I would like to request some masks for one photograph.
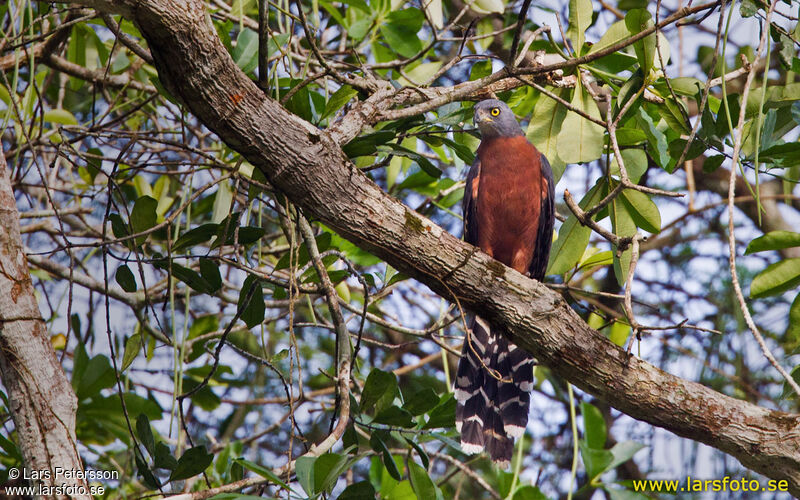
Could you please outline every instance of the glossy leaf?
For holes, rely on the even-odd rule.
[[[410,460],[408,462],[409,479],[413,489],[419,499],[435,499],[437,496],[437,489],[427,472],[427,471],[414,461]]]
[[[280,486],[285,490],[289,491],[293,491],[288,485],[270,470],[266,468],[242,458],[236,458],[233,462],[238,464],[247,469],[263,477]]]
[[[783,260],[769,266],[754,278],[750,288],[750,296],[753,298],[760,298],[779,294],[792,289],[800,285],[800,258],[792,258]]]
[[[360,481],[347,486],[337,498],[337,500],[374,500],[376,497],[376,491],[370,482],[365,480],[366,481]]]
[[[319,120],[323,120],[332,115],[350,101],[350,100],[359,93],[349,85],[342,85],[330,98],[326,104],[325,109],[321,115]]]
[[[558,156],[557,147],[559,134],[562,128],[562,124],[567,113],[566,108],[543,94],[536,103],[533,111],[533,115],[529,123],[526,134],[528,139],[550,162],[554,175],[554,179],[558,180],[564,172],[565,164]],[[554,88],[555,94],[559,96],[565,92]]]
[[[558,238],[553,244],[548,265],[547,274],[562,274],[574,267],[581,257],[588,243],[591,232],[590,228],[582,225],[572,213],[562,225],[558,232]],[[600,201],[602,192],[606,182],[601,180],[586,194],[578,205],[584,210]]]
[[[638,227],[652,233],[658,233],[661,228],[661,222],[660,213],[656,204],[651,200],[647,194],[631,189],[624,189],[620,194],[619,198],[623,203],[628,213],[636,225]]]
[[[627,208],[625,203],[619,197],[610,203],[609,210],[614,234],[620,237],[627,237],[636,234],[637,230],[636,225]],[[626,281],[631,263],[632,252],[630,248],[626,249],[619,257],[615,246],[614,248],[614,270],[618,283],[622,286]]]
[[[603,152],[604,144],[604,128],[573,112],[567,112],[558,135],[557,149],[558,157],[568,164],[589,162],[598,159]],[[595,102],[584,88],[580,85],[575,88],[571,102],[573,106],[600,120],[600,113]]]
[[[151,456],[154,456],[155,442],[150,425],[149,420],[145,414],[140,414],[136,420],[136,435],[140,442]]]
[[[569,27],[567,31],[567,35],[573,43],[573,48],[577,55],[581,55],[585,39],[585,32],[591,24],[593,15],[592,0],[570,0],[569,5]]]
[[[391,12],[386,18],[386,23],[380,25],[380,30],[389,46],[400,55],[406,58],[412,57],[422,50],[422,43],[417,34],[421,28],[423,23],[424,17],[421,11],[415,8],[409,8]]]
[[[588,54],[592,54],[606,48],[614,45],[630,37],[630,33],[623,19],[614,23],[607,29],[599,41],[593,45],[587,53]]]
[[[388,398],[393,399],[397,389],[397,378],[393,373],[385,372],[379,369],[373,369],[368,376],[361,394],[360,406],[362,412],[369,412],[381,399]]]
[[[150,229],[156,225],[157,219],[156,209],[158,204],[157,200],[149,196],[142,196],[136,200],[130,215],[131,230],[133,234],[141,233]],[[144,235],[136,238],[136,245],[142,245],[147,239],[149,235]]]
[[[646,78],[653,66],[656,55],[656,41],[655,36],[651,34],[640,40],[634,43],[634,47],[640,67]],[[652,17],[646,9],[633,9],[628,12],[625,17],[625,24],[629,31],[631,36],[635,35],[653,26],[654,24]]]
[[[204,446],[197,446],[187,450],[179,459],[177,465],[170,476],[169,481],[173,481],[187,479],[203,472],[212,462],[214,455],[207,452]]]
[[[135,292],[137,290],[137,286],[135,278],[132,272],[128,266],[123,264],[116,269],[115,276],[116,281],[124,291],[131,293]]]
[[[265,310],[265,306],[262,287],[260,282],[254,275],[249,275],[245,280],[240,291],[238,303],[238,310],[240,313],[240,318],[244,321],[248,328],[252,328],[259,324],[264,320]]]
[[[125,371],[133,362],[140,353],[143,345],[141,334],[137,333],[128,338],[125,344],[121,366],[121,371]]]
[[[585,436],[585,442],[589,448],[598,449],[604,449],[607,437],[605,420],[599,410],[594,406],[586,402],[581,402],[580,407],[583,420]]]
[[[752,240],[745,251],[745,255],[765,251],[777,250],[800,246],[800,233],[789,231],[782,230],[778,231],[772,231]]]
[[[398,481],[400,481],[402,477],[393,457],[384,441],[384,436],[388,436],[383,432],[373,432],[373,433],[370,439],[370,444],[373,450],[381,455],[384,466],[392,478]]]
[[[642,150],[637,148],[629,148],[621,150],[624,165],[630,180],[635,183],[639,181],[646,171],[648,167],[648,162],[646,153]],[[611,175],[620,176],[618,161],[614,158],[611,163],[610,170]]]
[[[439,403],[439,398],[431,388],[425,387],[406,398],[403,408],[411,414],[415,416],[420,415],[429,411],[435,407]]]
[[[43,120],[46,122],[53,123],[61,125],[78,125],[78,122],[74,115],[69,111],[64,109],[52,109],[47,111],[43,115]]]

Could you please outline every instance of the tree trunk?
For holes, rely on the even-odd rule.
[[[7,393],[11,413],[17,434],[17,439],[25,464],[25,474],[14,478],[14,469],[9,470],[10,479],[39,478],[30,480],[31,486],[40,487],[37,497],[56,498],[92,498],[86,492],[86,482],[75,477],[74,471],[82,471],[83,467],[76,445],[75,427],[77,399],[52,347],[49,336],[38,306],[20,236],[19,217],[4,155],[0,154],[0,374]],[[57,471],[65,471],[69,477]]]
[[[267,96],[236,66],[207,21],[203,3],[198,0],[85,0],[77,3],[124,15],[136,23],[148,43],[162,82],[211,130],[263,172],[274,187],[350,241],[386,260],[390,265],[419,280],[444,297],[477,312],[495,324],[505,327],[511,339],[534,355],[553,372],[631,416],[731,454],[748,467],[773,479],[786,480],[793,495],[800,496],[800,415],[769,410],[724,395],[699,384],[673,376],[636,357],[629,358],[623,350],[586,325],[557,293],[505,266],[458,239],[384,192],[350,162],[332,136],[291,114]],[[396,104],[392,93],[379,90],[366,102],[356,106],[344,120],[355,119],[365,123]]]

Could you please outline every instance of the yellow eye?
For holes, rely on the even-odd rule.
[[[496,107],[491,109],[491,115],[495,117],[499,116],[500,112],[500,109]]]

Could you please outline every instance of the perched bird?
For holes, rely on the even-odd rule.
[[[480,101],[474,108],[474,121],[481,133],[481,142],[477,150],[476,159],[467,176],[463,207],[465,240],[501,262],[541,282],[545,274],[551,245],[554,222],[554,184],[550,163],[526,138],[511,109],[498,99]],[[512,455],[514,438],[521,437],[527,424],[533,378],[534,359],[531,354],[509,342],[500,330],[476,315],[469,322],[470,333],[466,336],[454,386],[457,403],[456,425],[461,435],[461,446],[464,452],[470,454],[486,450],[492,460],[502,467],[509,467]]]

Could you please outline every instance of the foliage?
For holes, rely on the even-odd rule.
[[[313,219],[313,239],[299,231],[308,217],[270,186],[262,174],[188,114],[159,79],[140,32],[130,20],[64,5],[21,0],[0,5],[4,34],[0,42],[2,144],[14,181],[30,263],[46,320],[78,398],[77,437],[88,468],[119,471],[121,480],[109,484],[108,498],[217,487],[247,478],[262,478],[270,496],[300,498],[483,498],[538,499],[564,496],[570,475],[577,475],[575,491],[589,496],[599,488],[612,498],[644,498],[630,489],[631,479],[658,477],[666,463],[636,453],[645,446],[663,452],[657,433],[578,391],[578,435],[572,435],[566,386],[545,367],[537,367],[532,421],[510,473],[461,452],[454,424],[455,401],[450,392],[464,327],[459,310]],[[755,322],[784,367],[800,344],[800,239],[796,182],[800,177],[798,24],[781,1],[773,14],[764,3],[747,1],[732,10],[710,2],[669,18],[679,4],[621,0],[609,9],[589,0],[535,3],[521,25],[523,37],[514,44],[520,2],[485,0],[275,2],[266,8],[269,33],[260,41],[256,0],[207,3],[216,32],[237,65],[288,111],[326,130],[370,95],[364,81],[383,79],[401,92],[444,88],[479,79],[510,105],[557,174],[560,220],[549,264],[550,281],[591,325],[622,346],[644,331],[638,354],[666,369],[752,402],[796,412],[798,397],[760,355],[732,292],[725,207],[730,169],[737,170],[734,250]],[[342,147],[350,159],[386,191],[458,235],[464,169],[473,161],[478,139],[470,120],[476,93],[414,115],[376,123]],[[4,432],[0,434],[0,483],[23,461],[3,393]],[[355,352],[350,394],[336,390],[343,344]],[[337,319],[324,297],[327,278],[334,287],[350,339],[337,343]],[[332,432],[346,406],[351,418],[334,446],[315,454],[312,448]],[[501,86],[496,70],[515,61],[512,45],[528,51]],[[672,458],[684,477],[702,469],[688,456]],[[587,59],[541,75],[535,67],[577,57]],[[731,476],[745,472],[717,453],[717,469]],[[565,187],[576,196],[576,211],[561,203]],[[546,24],[551,33],[527,43],[535,30]],[[582,465],[571,471],[575,439]],[[766,48],[759,53],[759,27],[767,32]],[[729,31],[730,18],[746,27]],[[555,17],[568,21],[563,36]]]

